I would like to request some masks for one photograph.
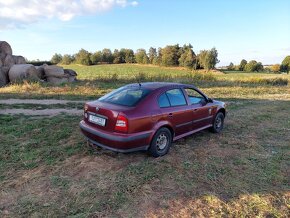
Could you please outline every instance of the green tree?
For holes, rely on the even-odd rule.
[[[282,62],[281,67],[282,68],[280,68],[282,72],[286,72],[289,73],[290,69],[290,56],[286,56]]]
[[[102,52],[100,51],[96,51],[96,52],[90,55],[90,59],[92,64],[95,65],[96,65],[100,62],[102,61]]]
[[[135,55],[136,61],[138,64],[147,64],[149,63],[149,59],[146,53],[146,50],[144,49],[138,49]]]
[[[256,66],[256,71],[259,72],[264,70],[264,68],[261,62],[258,62]]]
[[[114,58],[112,53],[110,49],[106,48],[105,47],[102,51],[102,62],[109,63],[113,63]]]
[[[162,48],[161,53],[161,64],[164,66],[178,66],[179,64],[178,59],[179,61],[180,55],[179,50],[180,48],[178,44],[174,45],[169,45],[164,48]]]
[[[259,65],[257,61],[253,60],[252,60],[246,64],[244,68],[244,71],[249,72],[259,71],[258,70]]]
[[[218,58],[218,53],[215,47],[210,50],[202,50],[198,56],[198,60],[199,64],[202,68],[207,70],[214,69],[216,64],[219,62]]]
[[[51,59],[51,63],[56,64],[60,63],[62,60],[62,55],[60,54],[55,53],[52,57]]]
[[[92,63],[90,58],[91,54],[87,51],[85,49],[81,49],[75,56],[76,63],[84,65],[91,65]]]
[[[230,63],[228,67],[227,65],[227,69],[230,70],[234,70],[235,68],[234,64],[231,62]]]
[[[191,68],[195,65],[196,60],[196,56],[192,50],[191,48],[187,48],[181,55],[178,61],[179,61],[179,66],[181,66]]]
[[[157,57],[157,52],[156,48],[150,47],[149,50],[149,62],[150,64],[154,64],[154,58],[156,61]]]
[[[135,63],[135,58],[134,51],[131,49],[126,49],[124,50],[125,56],[125,62],[128,63]]]
[[[162,61],[162,48],[160,47],[159,46],[157,55],[158,56],[154,57],[153,62],[154,65],[161,65]]]
[[[114,64],[118,64],[122,63],[122,60],[121,55],[118,49],[115,49],[113,53],[113,58],[114,56],[113,62]]]
[[[63,55],[61,63],[65,65],[69,65],[70,64],[74,61],[74,57],[72,55],[66,54],[64,55]]]
[[[242,59],[240,63],[239,68],[240,71],[244,71],[245,65],[246,67],[247,61],[244,59]]]

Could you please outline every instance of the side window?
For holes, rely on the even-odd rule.
[[[169,107],[170,107],[170,104],[168,98],[165,93],[163,94],[159,97],[158,102],[160,108]]]
[[[182,91],[180,90],[182,89],[173,89],[168,91],[167,90],[166,94],[169,100],[171,106],[177,106],[186,105],[186,101]]]
[[[204,101],[205,101],[205,99],[200,93],[193,89],[185,89],[186,92],[189,98],[190,102],[190,104],[198,104]]]

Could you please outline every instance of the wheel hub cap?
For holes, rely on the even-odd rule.
[[[216,121],[215,126],[216,124],[216,128],[221,128],[222,124],[222,122],[221,118],[217,118]]]
[[[162,150],[166,147],[168,140],[166,135],[164,134],[160,134],[158,138],[157,139],[156,143],[158,150]]]

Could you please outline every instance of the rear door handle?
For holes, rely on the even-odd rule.
[[[173,117],[173,113],[169,113],[168,116],[169,117]]]
[[[199,110],[197,109],[196,107],[193,111],[195,112]]]

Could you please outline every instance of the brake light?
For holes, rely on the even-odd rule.
[[[84,111],[86,112],[88,109],[88,105],[86,103],[84,106]]]
[[[118,115],[115,128],[116,131],[124,132],[128,132],[128,120],[125,116],[121,115]]]

